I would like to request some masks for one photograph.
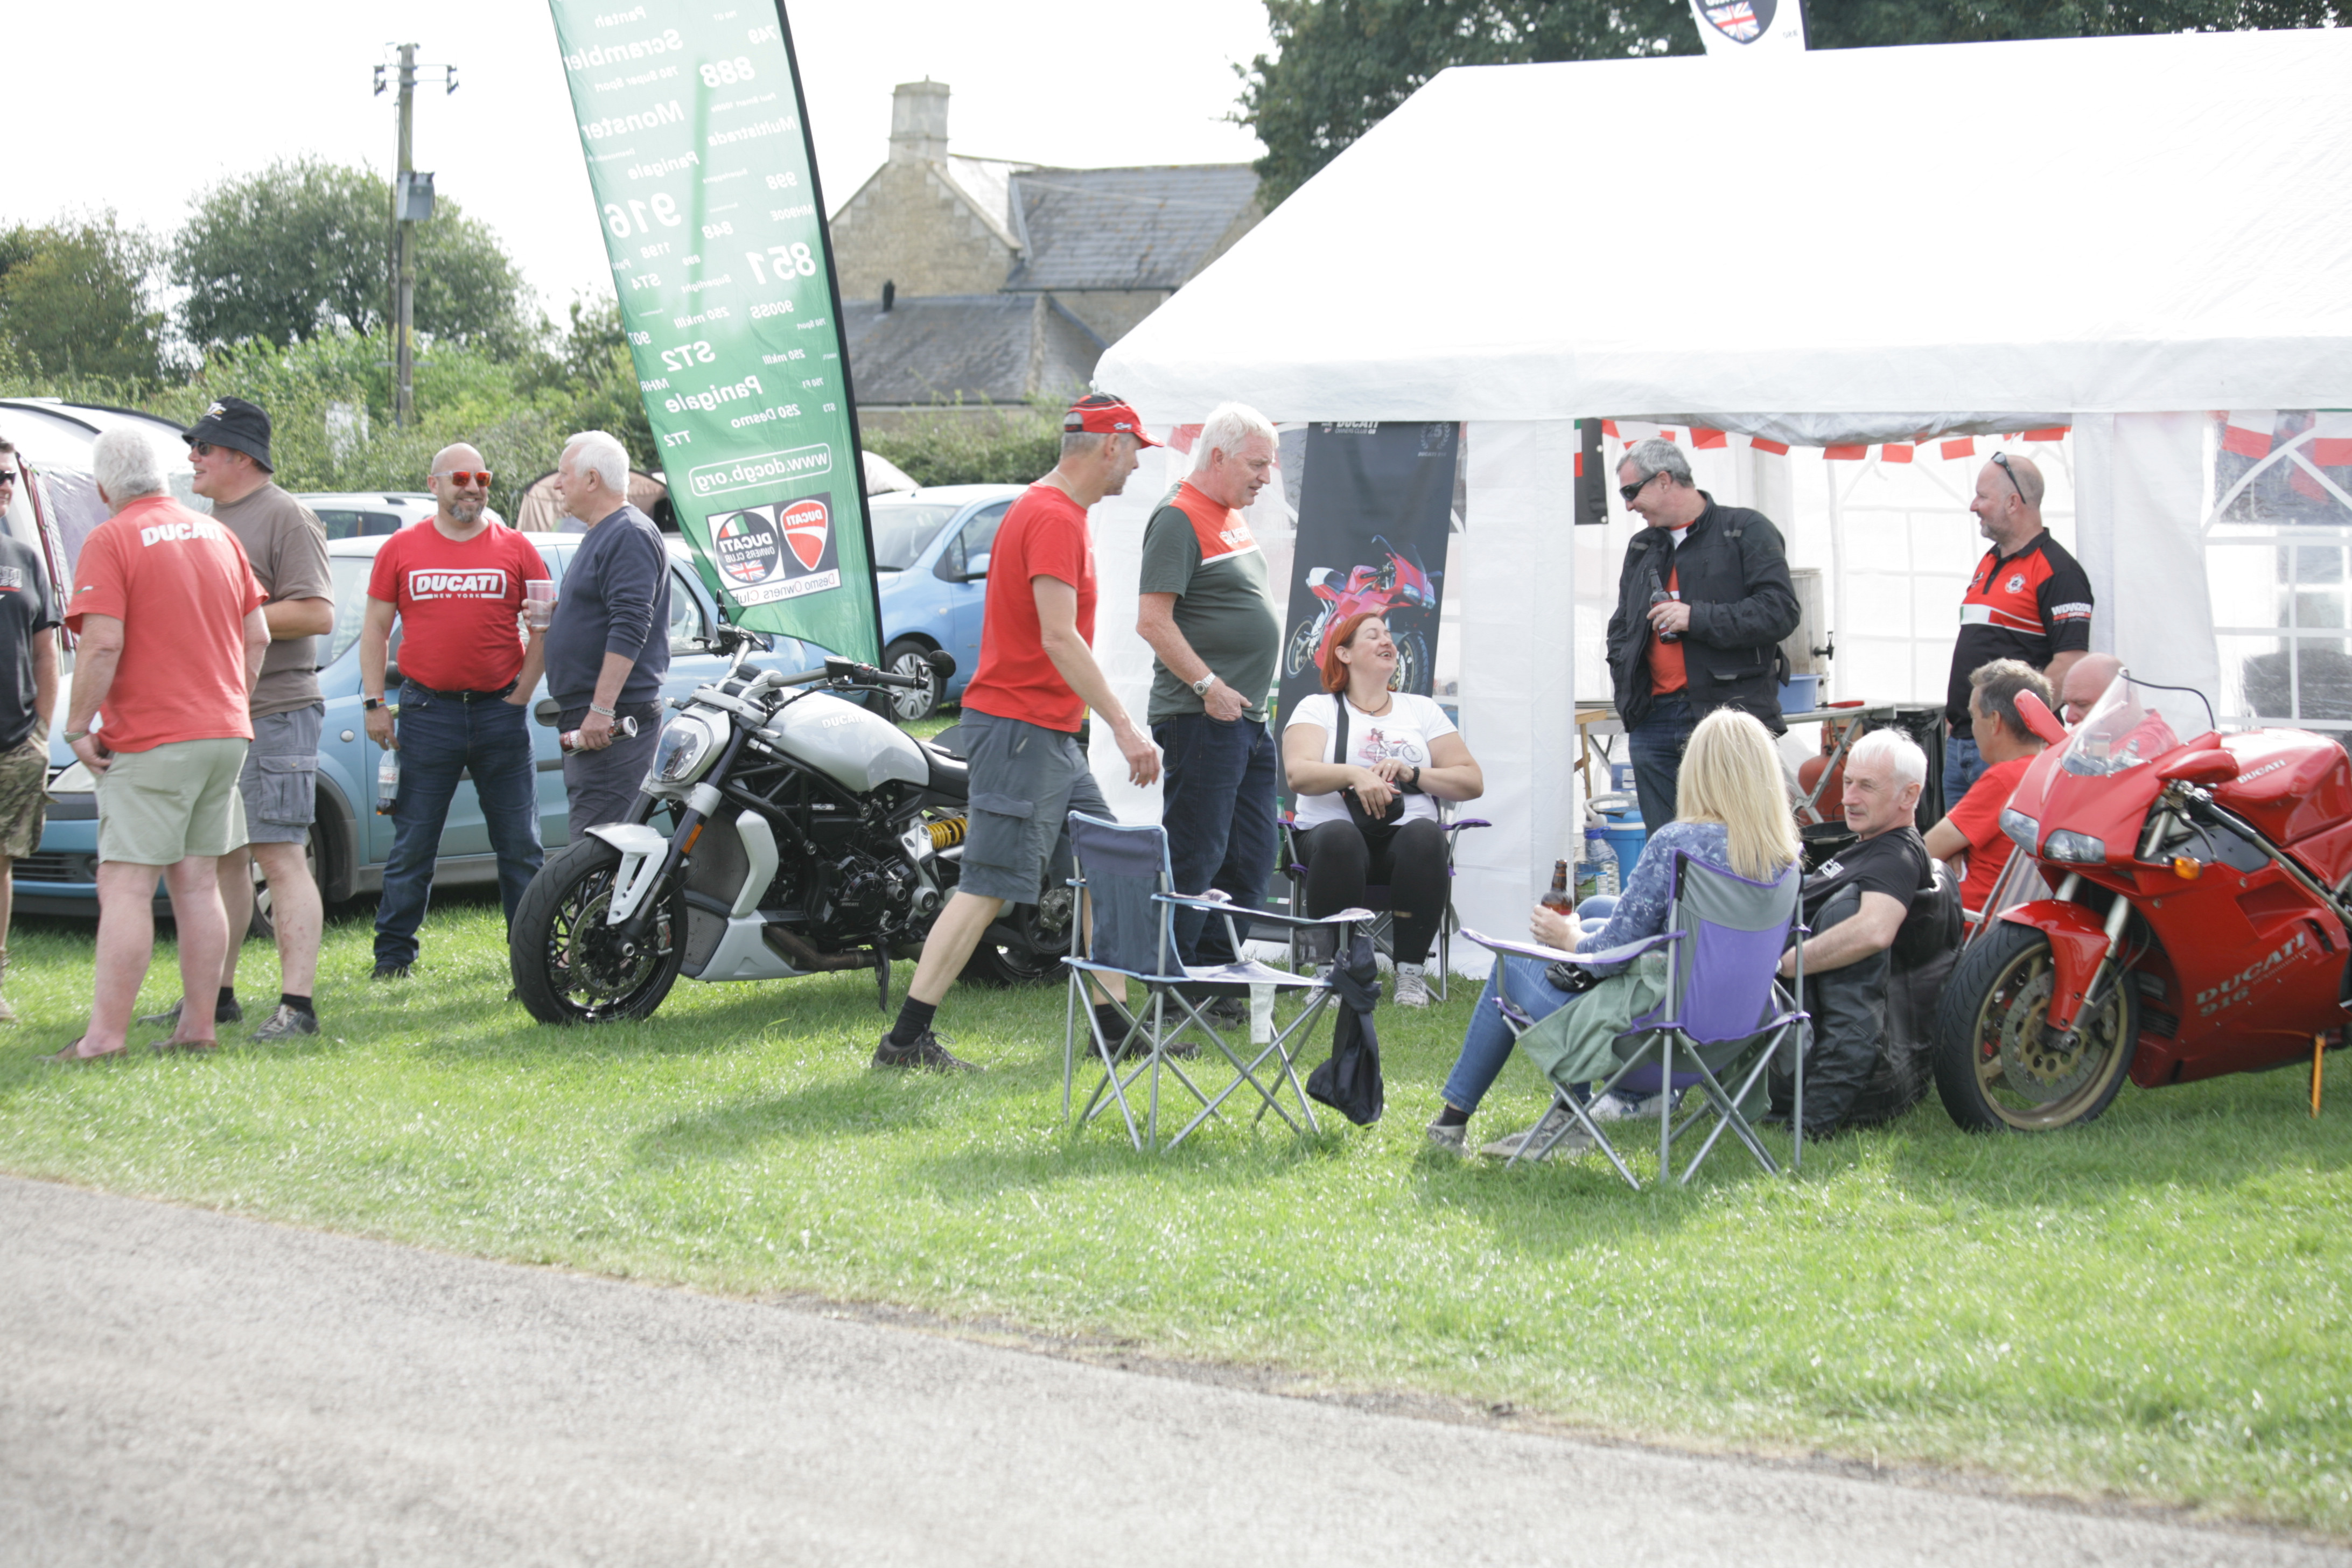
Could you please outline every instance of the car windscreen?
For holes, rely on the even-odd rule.
[[[957,514],[958,508],[941,505],[873,506],[871,510],[876,569],[899,571],[909,569],[943,527]]]

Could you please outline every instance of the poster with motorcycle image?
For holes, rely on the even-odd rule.
[[[1307,431],[1278,688],[1280,710],[1286,714],[1299,700],[1320,690],[1320,659],[1340,625],[1362,612],[1382,615],[1398,649],[1397,689],[1431,696],[1443,585],[1462,444],[1460,425],[1449,422],[1316,422]]]

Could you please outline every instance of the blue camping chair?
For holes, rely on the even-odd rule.
[[[1223,965],[1186,967],[1178,959],[1172,920],[1178,909],[1202,909],[1232,923],[1241,914],[1222,891],[1197,898],[1175,894],[1165,832],[1160,826],[1123,826],[1073,812],[1067,825],[1077,872],[1073,883],[1092,904],[1091,937],[1081,935],[1086,955],[1067,960],[1071,973],[1065,1056],[1065,1120],[1070,1118],[1079,1021],[1084,1018],[1093,1057],[1104,1072],[1078,1115],[1081,1127],[1116,1104],[1135,1147],[1172,1149],[1213,1116],[1245,1084],[1261,1100],[1255,1121],[1271,1110],[1296,1131],[1317,1131],[1316,1118],[1295,1068],[1297,1052],[1336,993],[1328,980],[1286,973],[1249,961]],[[1220,994],[1246,996],[1259,985],[1308,995],[1307,1007],[1246,1058],[1219,1033],[1198,1005]],[[1228,1061],[1237,1076],[1215,1094],[1206,1092],[1169,1049],[1187,1028],[1196,1028]],[[1086,995],[1088,976],[1121,977],[1143,985],[1144,1005],[1115,1005],[1127,1027],[1118,1039],[1106,1037]],[[1171,1075],[1202,1107],[1165,1145],[1159,1145],[1161,1073]],[[1371,912],[1358,908],[1319,921],[1248,910],[1251,919],[1303,926],[1351,927],[1371,920]],[[1140,1124],[1129,1095],[1149,1074],[1148,1100]],[[1281,1102],[1286,1084],[1300,1115]]]
[[[1712,1116],[1712,1126],[1676,1181],[1685,1184],[1728,1129],[1769,1173],[1780,1171],[1742,1110],[1778,1052],[1790,1055],[1795,1102],[1791,1168],[1801,1167],[1805,1028],[1811,1017],[1795,1004],[1802,994],[1801,946],[1795,977],[1784,990],[1775,973],[1790,937],[1807,934],[1798,921],[1802,868],[1793,864],[1773,883],[1753,881],[1676,853],[1667,931],[1616,949],[1570,954],[1532,944],[1500,941],[1466,930],[1464,936],[1491,950],[1580,965],[1616,964],[1664,947],[1669,976],[1662,1002],[1619,1034],[1618,1067],[1592,1093],[1605,1094],[1642,1066],[1654,1064],[1664,1085],[1679,1073],[1695,1075],[1698,1096],[1678,1122],[1672,1095],[1659,1095],[1659,1172],[1662,1180],[1674,1172],[1674,1148]],[[1512,1158],[1543,1158],[1574,1125],[1583,1131],[1633,1187],[1641,1184],[1578,1097],[1555,1085],[1554,1101],[1569,1117],[1538,1147],[1530,1140]],[[1495,999],[1516,1038],[1538,1021],[1510,997],[1507,972]]]

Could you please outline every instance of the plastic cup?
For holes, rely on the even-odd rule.
[[[556,597],[555,585],[551,580],[530,580],[524,583],[525,601],[523,610],[526,624],[533,629],[546,629],[551,622],[551,615]]]

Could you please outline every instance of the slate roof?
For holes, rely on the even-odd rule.
[[[887,313],[875,300],[844,303],[841,314],[850,356],[853,391],[859,405],[920,405],[955,401],[1019,403],[1033,393],[1086,385],[1105,346],[1103,340],[1054,300],[1034,294],[901,297]]]
[[[1194,274],[1256,195],[1257,175],[1246,163],[1089,169],[1032,168],[1012,173],[1010,196],[1013,228],[1024,249],[1003,287],[1011,290],[1095,289],[1175,289]]]

